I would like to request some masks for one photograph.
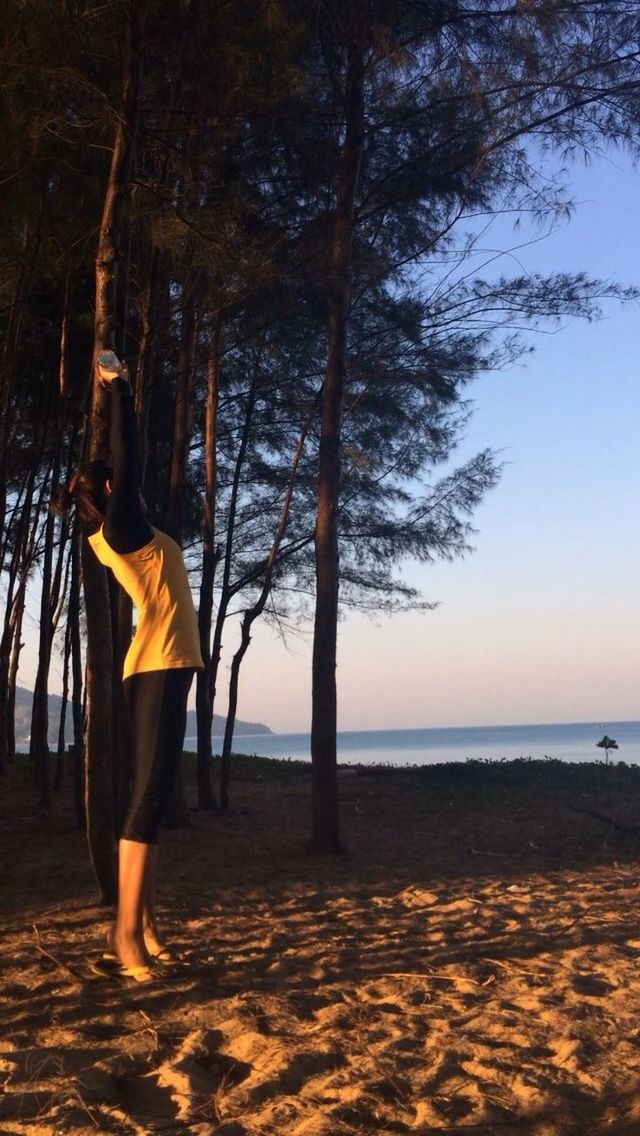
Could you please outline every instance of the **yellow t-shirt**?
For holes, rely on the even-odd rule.
[[[165,533],[155,529],[149,543],[137,551],[118,554],[108,543],[101,529],[87,539],[101,563],[108,567],[132,600],[137,610],[137,628],[124,661],[123,679],[135,673],[186,667],[203,668],[196,614],[180,547]]]

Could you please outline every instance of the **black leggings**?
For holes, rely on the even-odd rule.
[[[187,699],[194,672],[192,668],[179,668],[133,674],[124,681],[124,691],[132,722],[132,762],[133,770],[131,799],[121,834],[127,840],[150,844],[157,844],[159,829],[177,776],[186,727]]]

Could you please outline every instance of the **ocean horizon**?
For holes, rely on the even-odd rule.
[[[527,725],[380,730],[338,731],[338,761],[347,764],[366,764],[416,765],[477,760],[553,759],[572,762],[605,762],[605,751],[596,744],[606,735],[617,742],[618,748],[609,751],[609,763],[640,764],[640,721],[620,722],[558,723]],[[239,735],[233,739],[233,752],[240,754],[280,758],[310,759],[310,736],[308,732],[261,735]],[[195,748],[196,738],[188,737],[185,741],[185,749]],[[220,739],[214,737],[214,750],[219,753]]]

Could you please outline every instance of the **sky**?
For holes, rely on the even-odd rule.
[[[398,615],[376,621],[348,612],[340,623],[338,654],[338,723],[341,730],[409,728],[584,721],[610,722],[639,719],[638,678],[640,667],[640,462],[638,457],[640,420],[640,306],[608,304],[600,322],[568,321],[559,331],[528,336],[536,351],[504,372],[482,376],[469,390],[475,410],[455,458],[461,463],[486,446],[499,450],[505,465],[501,481],[474,514],[474,552],[461,560],[429,566],[407,565],[404,574],[437,608],[430,612]],[[530,271],[579,271],[622,284],[640,284],[639,177],[625,158],[616,155],[571,170],[570,183],[577,213],[543,241],[518,251],[518,262]],[[311,703],[311,628],[291,636],[285,645],[264,626],[257,626],[241,671],[238,717],[264,723],[278,733],[309,731]],[[19,683],[32,687],[35,670],[35,627],[27,627]],[[229,664],[237,632],[231,627],[225,638],[217,711],[224,713]],[[59,664],[53,663],[51,691],[60,690]]]
[[[340,625],[338,657],[339,727],[345,730],[580,721],[612,722],[639,718],[638,677],[640,670],[640,460],[639,306],[609,304],[600,323],[568,322],[558,332],[530,337],[536,351],[508,371],[483,377],[470,390],[476,408],[457,458],[462,461],[487,445],[500,450],[505,466],[501,481],[474,515],[475,552],[459,562],[407,568],[406,575],[438,608],[432,612],[399,615],[374,623],[363,615],[347,614]],[[574,218],[545,240],[519,252],[519,260],[530,270],[583,270],[607,280],[640,285],[639,175],[619,156],[571,172],[572,194],[578,205]],[[292,639],[287,650],[264,628],[257,632],[241,676],[240,713],[282,732],[309,729],[311,634]]]

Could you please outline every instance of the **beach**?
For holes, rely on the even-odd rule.
[[[640,938],[638,885],[640,772],[634,768],[523,762],[411,770],[341,770],[340,783],[344,854],[336,857],[308,855],[311,786],[308,769],[237,764],[228,815],[192,813],[192,828],[166,833],[162,861],[161,911],[167,938],[182,959],[147,987],[95,975],[90,962],[99,956],[111,912],[98,906],[83,833],[75,831],[67,789],[56,799],[53,818],[42,821],[26,805],[26,771],[11,770],[0,785],[3,914],[0,993],[0,1133],[9,1135],[190,1133],[199,1136],[350,1136],[373,1132],[575,1136],[640,1133]]]

